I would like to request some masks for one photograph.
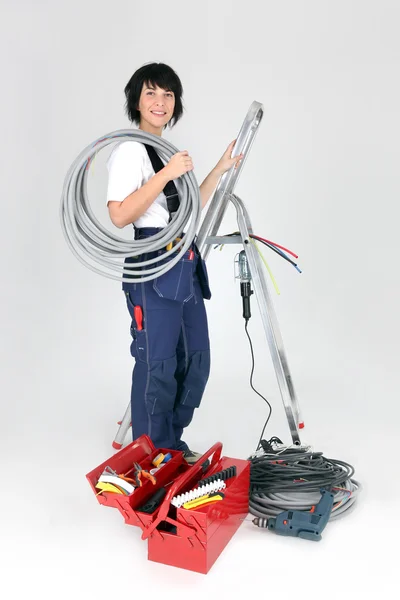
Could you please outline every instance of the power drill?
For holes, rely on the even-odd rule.
[[[267,518],[256,517],[252,522],[259,527],[263,527],[275,532],[280,535],[298,537],[318,542],[321,538],[321,533],[328,522],[332,509],[334,501],[334,495],[329,491],[325,489],[321,489],[321,498],[318,504],[309,512],[295,510],[285,511],[275,517]]]

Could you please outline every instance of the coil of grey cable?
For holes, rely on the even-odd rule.
[[[321,495],[320,488],[328,488],[334,494],[334,504],[330,517],[330,521],[342,516],[354,505],[362,488],[361,484],[353,478],[354,472],[354,467],[348,463],[335,459],[328,459],[320,452],[314,452],[309,448],[285,448],[280,439],[275,437],[268,441],[262,440],[263,450],[259,450],[249,458],[251,466],[250,485],[249,512],[257,517],[264,518],[274,517],[284,511],[291,510],[308,511],[319,502]],[[278,445],[273,440],[278,440]]]
[[[201,205],[199,187],[193,172],[188,172],[174,182],[179,193],[180,207],[166,228],[150,238],[139,240],[126,240],[116,235],[103,226],[94,215],[90,205],[87,189],[87,180],[90,164],[95,154],[113,142],[135,141],[152,145],[165,164],[179,150],[166,140],[138,129],[127,129],[114,131],[98,139],[83,150],[71,165],[65,177],[61,199],[60,213],[61,227],[68,246],[79,261],[94,272],[111,279],[126,282],[133,281],[127,274],[139,277],[142,282],[149,281],[164,274],[180,260],[194,239],[199,225],[201,213]],[[156,258],[136,262],[132,268],[123,263],[125,258],[165,249]],[[168,251],[165,247],[185,230],[185,236]],[[170,259],[160,265],[154,265],[166,259]]]

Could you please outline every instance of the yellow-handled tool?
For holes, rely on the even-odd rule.
[[[174,245],[178,242],[181,241],[182,238],[178,237],[173,241],[175,242],[171,242],[166,246],[166,250],[168,251],[171,250]]]
[[[224,494],[220,492],[215,492],[217,493],[207,494],[198,498],[187,502],[183,504],[183,508],[188,509],[192,509],[202,505],[225,499],[224,498]]]

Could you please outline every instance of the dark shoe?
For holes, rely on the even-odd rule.
[[[184,458],[188,464],[194,464],[202,455],[202,454],[195,452],[192,451],[188,449],[183,453]]]
[[[190,450],[188,450],[183,453],[184,458],[188,464],[192,465],[198,461],[201,458],[202,454],[200,453],[194,452]],[[203,471],[208,468],[209,464],[210,464],[209,460],[207,460],[202,464],[203,470]]]

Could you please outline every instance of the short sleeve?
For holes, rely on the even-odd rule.
[[[143,180],[143,166],[144,162],[143,147],[141,143],[128,141],[120,144],[113,150],[107,162],[108,176],[107,201],[122,201],[129,195],[141,187]]]

